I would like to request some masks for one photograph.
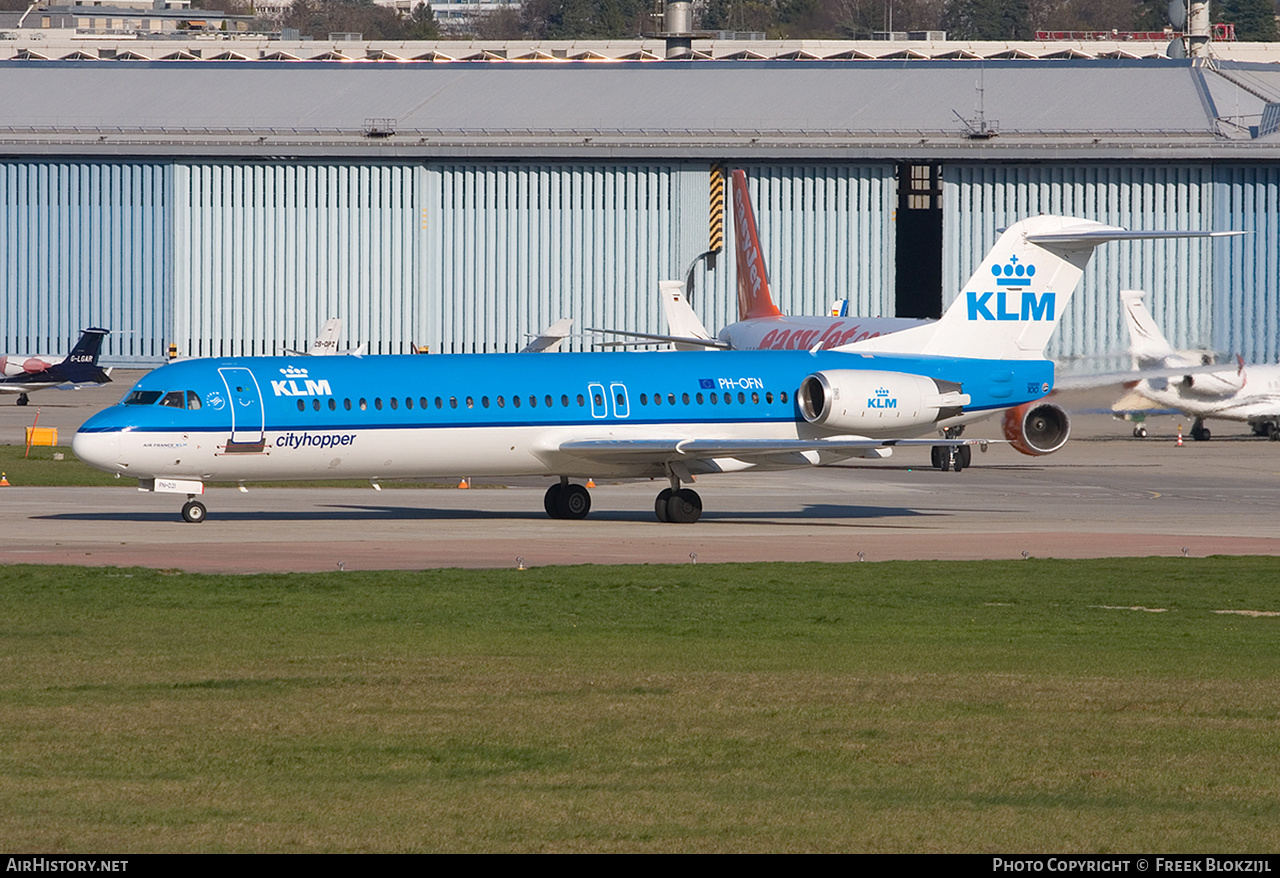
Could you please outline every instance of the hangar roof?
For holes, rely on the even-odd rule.
[[[1280,67],[1246,62],[1114,59],[1034,61],[780,61],[594,62],[584,61],[351,62],[0,61],[0,154],[183,155],[557,158],[607,155],[618,158],[743,157],[1017,159],[1191,159],[1275,160],[1280,157],[1280,135],[1258,130],[1266,105],[1280,102]]]

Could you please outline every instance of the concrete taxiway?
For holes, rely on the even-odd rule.
[[[205,496],[210,518],[200,525],[180,521],[181,496],[141,494],[123,480],[119,488],[0,488],[0,563],[61,563],[155,567],[227,572],[445,567],[513,567],[579,563],[693,563],[759,560],[875,561],[897,559],[1062,558],[1162,555],[1280,554],[1280,444],[1250,437],[1245,425],[1214,424],[1214,440],[1176,445],[1177,417],[1150,419],[1148,439],[1133,439],[1130,426],[1090,410],[1107,396],[1070,398],[1074,439],[1060,453],[1040,458],[1023,457],[1004,444],[974,455],[974,465],[960,474],[929,469],[926,449],[903,450],[887,461],[770,474],[705,477],[695,486],[704,499],[704,517],[695,525],[659,524],[651,511],[660,483],[602,483],[592,491],[593,511],[585,522],[551,521],[541,511],[546,478],[504,486],[474,485],[471,489],[410,487],[290,488],[211,489]],[[21,442],[21,426],[43,403],[41,425],[59,426],[61,442],[96,408],[120,398],[128,381],[110,387],[37,397],[24,409],[0,404],[0,442]],[[971,428],[971,435],[997,435],[994,422]]]

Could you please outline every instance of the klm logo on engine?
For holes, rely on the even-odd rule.
[[[1036,272],[1035,265],[1022,264],[1016,255],[1010,257],[1009,264],[992,266],[993,283],[1002,289],[986,292],[966,291],[967,316],[970,321],[986,320],[995,321],[1042,321],[1053,322],[1056,318],[1056,294],[1052,292],[1037,293],[1022,288],[1029,286]]]
[[[884,388],[878,388],[875,392],[875,397],[867,399],[867,407],[873,409],[896,409],[898,400],[890,397],[888,389]]]
[[[328,380],[309,380],[307,370],[290,366],[279,370],[286,378],[271,381],[273,391],[276,396],[329,396],[333,394]]]

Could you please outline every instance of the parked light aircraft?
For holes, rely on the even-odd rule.
[[[347,358],[245,358],[194,360],[167,365],[145,376],[122,402],[91,417],[72,440],[75,454],[97,468],[138,478],[140,490],[188,494],[182,517],[202,521],[207,511],[197,498],[207,482],[287,479],[545,475],[559,478],[547,491],[543,505],[552,518],[582,518],[590,511],[590,493],[572,477],[665,478],[669,485],[654,500],[659,521],[693,522],[702,512],[699,494],[681,486],[698,474],[804,466],[857,457],[885,457],[898,445],[970,446],[968,441],[913,438],[935,432],[937,423],[962,413],[977,415],[1041,399],[1053,386],[1053,365],[1042,354],[1095,246],[1136,233],[1087,221],[1041,215],[1008,228],[942,320],[835,350],[646,354],[613,353],[495,354]],[[899,339],[901,351],[875,349],[874,343]]]
[[[19,393],[16,405],[27,406],[29,393],[48,388],[75,389],[87,385],[96,385],[111,382],[109,371],[102,370],[97,364],[103,340],[110,330],[98,328],[89,328],[82,331],[81,336],[67,357],[25,356],[0,356],[0,393]]]
[[[733,170],[732,183],[739,319],[712,338],[686,299],[680,281],[660,281],[660,293],[669,331],[668,335],[620,332],[616,334],[669,342],[678,350],[807,350],[819,345],[824,350],[845,350],[867,343],[871,350],[923,354],[920,341],[932,337],[928,328],[936,321],[908,318],[783,315],[773,299],[744,170]],[[1071,431],[1068,413],[1053,402],[1041,399],[1003,408],[1001,432],[1016,450],[1035,457],[1055,452],[1065,444]],[[1112,240],[1177,237],[1207,237],[1237,233],[1130,231],[1093,223],[1090,236],[1081,240],[1080,251],[1087,262],[1093,246]],[[984,311],[999,307],[991,318],[1006,321],[1004,290],[971,300],[976,274],[949,310]],[[978,275],[989,265],[993,271],[1011,273],[993,278],[995,284],[1011,291],[1022,278],[1015,263],[1002,264],[1003,257],[993,258],[1004,244],[1003,236],[988,254]],[[932,466],[945,470],[958,463],[967,467],[971,449],[939,443],[932,448]],[[976,416],[971,412],[937,422],[936,429],[949,439],[960,436],[968,422],[993,414],[990,410]],[[1087,223],[1081,220],[1060,219],[1066,223]],[[966,355],[981,354],[974,347]]]
[[[367,343],[363,343],[356,348],[343,351],[338,350],[339,339],[342,327],[342,322],[340,318],[334,317],[326,321],[310,348],[306,352],[302,352],[285,349],[287,355],[324,356],[342,354],[346,355],[363,356],[367,350]]]
[[[1173,377],[1151,377],[1138,381],[1112,408],[1117,411],[1131,411],[1157,407],[1175,409],[1195,419],[1189,435],[1195,440],[1210,440],[1211,432],[1204,424],[1205,419],[1212,418],[1249,423],[1254,434],[1280,441],[1280,365],[1245,366],[1242,361],[1213,370],[1210,358],[1197,352],[1175,351],[1158,327],[1144,303],[1143,291],[1123,291],[1122,295],[1135,370],[1163,369]],[[1186,375],[1176,371],[1185,368]]]

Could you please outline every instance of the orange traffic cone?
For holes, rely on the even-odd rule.
[[[11,486],[7,479],[7,475],[0,471],[0,487],[6,487]]]
[[[1179,425],[1178,428],[1176,447],[1183,447],[1182,425]]]
[[[469,489],[469,478],[463,478],[460,482],[457,487],[460,489]]]
[[[587,483],[586,483],[585,487],[592,488],[596,487],[596,485],[592,479],[588,479]]]

